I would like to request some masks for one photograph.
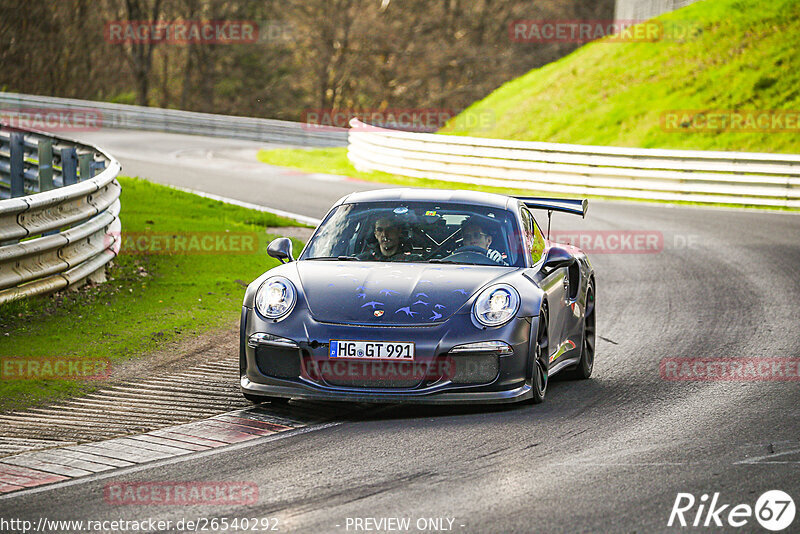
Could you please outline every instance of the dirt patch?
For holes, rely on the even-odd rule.
[[[239,325],[237,320],[224,329],[210,332],[202,335],[185,337],[177,341],[169,342],[161,349],[147,355],[128,360],[114,360],[114,372],[108,381],[104,382],[104,386],[111,386],[123,381],[145,377],[155,374],[174,373],[183,371],[205,362],[218,362],[228,360],[238,362],[238,347]]]

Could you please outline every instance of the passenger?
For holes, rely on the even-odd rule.
[[[461,232],[463,239],[463,243],[462,247],[476,247],[482,249],[484,254],[490,259],[501,265],[508,265],[500,252],[494,249],[490,248],[492,241],[492,237],[489,233],[483,222],[476,218],[471,217],[464,220],[461,225]]]

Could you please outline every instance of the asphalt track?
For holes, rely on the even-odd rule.
[[[280,532],[375,532],[356,528],[355,519],[410,518],[410,533],[422,518],[451,518],[454,532],[649,532],[706,531],[718,529],[666,526],[678,492],[719,494],[719,504],[753,504],[765,490],[785,490],[800,505],[800,383],[792,380],[671,381],[661,378],[660,363],[664,358],[797,358],[800,354],[798,307],[800,300],[800,216],[779,213],[591,202],[587,220],[555,215],[554,230],[655,231],[663,236],[662,248],[639,254],[591,253],[597,276],[598,349],[594,377],[586,382],[551,381],[545,404],[502,407],[383,407],[300,433],[290,432],[225,448],[17,493],[0,500],[0,513],[4,518],[102,520],[180,519],[263,517],[277,518]],[[121,160],[126,173],[317,217],[345,192],[373,188],[375,184],[308,177],[256,164],[252,159],[255,143],[161,134],[103,132],[83,137],[101,143]],[[258,502],[243,506],[118,506],[105,503],[102,488],[111,481],[246,481],[259,485]],[[767,532],[751,517],[742,528],[725,527],[725,531]],[[800,517],[784,532],[800,531]],[[685,517],[693,522],[697,505]]]
[[[287,145],[270,145],[259,142],[151,132],[102,130],[104,131],[80,134],[80,140],[87,141],[106,149],[123,164],[123,175],[145,177],[155,182],[204,192],[321,219],[335,200],[353,191],[374,189],[388,186],[346,179],[339,176],[320,174],[308,174],[265,165],[257,161],[256,154],[260,148],[279,148]]]

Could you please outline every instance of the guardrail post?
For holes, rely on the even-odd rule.
[[[54,142],[50,139],[41,139],[38,143],[38,171],[40,192],[48,191],[54,188],[53,177],[53,151],[52,146]]]
[[[19,132],[10,132],[10,186],[12,198],[24,196],[24,135]]]
[[[77,183],[77,153],[75,148],[61,148],[61,160],[63,183],[64,186],[71,185]]]
[[[91,163],[92,163],[93,155],[88,153],[82,153],[78,154],[79,174],[79,180],[82,181],[93,178],[93,171]]]
[[[97,161],[93,160],[91,164],[93,175],[103,171],[105,168],[105,163],[103,160]]]

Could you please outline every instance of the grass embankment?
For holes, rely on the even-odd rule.
[[[266,255],[266,245],[272,237],[264,232],[267,227],[297,225],[294,221],[200,197],[138,179],[120,178],[122,193],[123,248],[109,273],[109,281],[104,284],[16,302],[0,307],[0,358],[85,359],[99,358],[111,360],[111,380],[115,363],[144,356],[187,338],[228,327],[239,317],[245,285],[278,262]],[[12,409],[82,393],[103,385],[104,380],[0,380],[0,409]],[[175,246],[177,242],[169,236],[186,237],[181,253],[152,252],[153,247]],[[303,245],[298,240],[295,250]]]
[[[800,137],[796,120],[792,129],[750,132],[720,128],[707,130],[689,127],[699,112],[730,110],[749,111],[786,110],[800,112],[800,54],[796,51],[800,38],[800,0],[705,0],[654,19],[664,25],[664,38],[655,42],[594,42],[557,61],[512,80],[453,119],[441,133],[496,138],[577,144],[661,148],[800,153]],[[674,111],[687,111],[690,121],[679,122],[677,132],[661,121]],[[493,116],[492,126],[479,128],[467,126],[469,119],[476,117]]]
[[[632,147],[800,153],[800,136],[796,131],[765,131],[757,132],[687,129],[667,132],[667,112],[693,111],[758,110],[781,110],[800,111],[800,55],[795,51],[800,38],[800,1],[782,0],[766,3],[751,0],[705,0],[657,18],[664,27],[664,39],[656,42],[592,42],[561,59],[509,82],[453,119],[440,133],[562,143]],[[531,192],[411,178],[376,172],[358,172],[347,159],[345,148],[311,150],[299,149],[264,150],[259,153],[260,162],[302,170],[344,175],[370,181],[422,187],[464,188],[516,194]]]

